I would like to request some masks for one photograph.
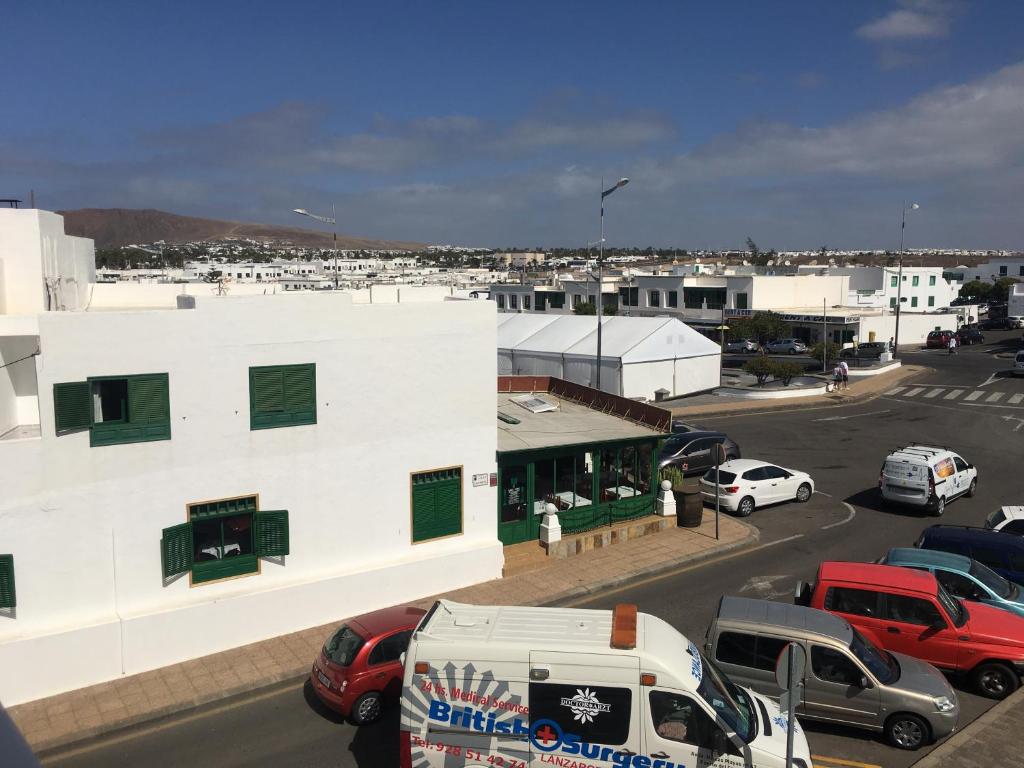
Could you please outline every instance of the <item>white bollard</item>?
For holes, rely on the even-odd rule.
[[[676,516],[676,504],[674,495],[672,491],[672,483],[668,480],[662,480],[658,494],[656,509],[656,514],[660,516]]]
[[[553,503],[548,503],[545,508],[545,511],[539,533],[540,541],[546,544],[550,544],[562,540],[561,528],[557,513],[557,508]]]

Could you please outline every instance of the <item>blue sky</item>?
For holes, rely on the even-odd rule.
[[[186,214],[298,225],[292,207],[324,211],[337,202],[341,230],[355,235],[476,245],[579,245],[596,239],[600,178],[633,180],[608,203],[606,227],[610,244],[739,248],[749,234],[764,248],[896,247],[901,200],[920,201],[907,242],[920,246],[1024,248],[1024,218],[1020,212],[1024,159],[1024,1],[868,0],[829,2],[325,2],[57,2],[5,3],[0,41],[6,72],[0,83],[0,196],[36,194],[40,208],[151,207]]]

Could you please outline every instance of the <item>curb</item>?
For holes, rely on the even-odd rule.
[[[923,758],[912,764],[912,768],[948,768],[957,764],[953,758],[954,754],[969,755],[965,748],[971,740],[1001,716],[1004,712],[1017,706],[1024,702],[1024,688],[1019,690],[991,708],[980,717],[970,723],[945,741]],[[964,763],[965,768],[969,765],[975,765],[974,761],[970,763]]]

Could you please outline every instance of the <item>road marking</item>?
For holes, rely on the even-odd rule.
[[[980,390],[975,390],[967,395],[964,399],[964,401],[968,402],[976,400],[986,393]]]
[[[879,765],[837,758],[818,755],[811,755],[813,761],[824,761],[827,763],[842,766],[848,766],[851,768],[883,768]],[[824,768],[824,766],[816,766],[816,768]]]
[[[966,405],[976,407],[1002,408],[1005,409],[1017,410],[1017,411],[1021,410],[1022,406],[1005,405],[990,403],[983,403],[966,403]]]
[[[926,398],[933,398],[941,394],[944,390],[940,388],[935,388],[930,391],[923,396]]]
[[[905,393],[904,397],[914,397],[921,393],[925,391],[925,388],[921,387],[917,387],[912,389]]]
[[[998,376],[998,372],[990,375],[987,380],[978,385],[978,387],[982,387],[996,380]]]
[[[949,400],[955,399],[965,391],[962,389],[956,389],[951,391],[944,396],[944,399]]]
[[[884,393],[885,395],[892,396],[897,395],[905,390],[907,387],[896,387]]]
[[[1004,396],[1004,392],[993,392],[986,398],[986,402],[990,403],[999,401]]]
[[[1024,425],[1024,419],[1008,415],[1001,418],[1005,421],[1017,421],[1018,423],[1013,431],[1018,432]]]
[[[840,502],[849,509],[849,514],[845,519],[822,527],[822,530],[826,530],[843,525],[853,520],[855,516],[856,512],[855,508],[850,504],[846,502]]]
[[[1009,404],[1014,405],[1021,402],[1022,399],[1024,399],[1024,394],[1017,393],[1011,396],[1008,401]]]
[[[839,416],[825,417],[812,420],[818,422],[826,422],[831,421],[844,420],[866,416],[873,416],[890,413],[892,409],[887,409],[881,411],[849,415],[847,416]]]

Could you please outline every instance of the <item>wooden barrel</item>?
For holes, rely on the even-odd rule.
[[[674,490],[678,526],[692,528],[701,526],[703,513],[703,498],[698,487],[689,484],[681,491]]]

